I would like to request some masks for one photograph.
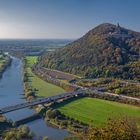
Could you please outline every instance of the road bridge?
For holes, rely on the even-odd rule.
[[[70,98],[83,96],[85,95],[84,92],[80,91],[75,91],[77,92],[68,92],[61,94],[57,95],[44,98],[40,98],[32,101],[26,101],[28,102],[18,104],[5,107],[0,109],[0,114],[3,114],[17,110],[25,108],[30,107],[41,104],[48,103],[52,103],[57,101],[61,99],[65,99],[68,98],[68,99]]]
[[[8,106],[0,109],[0,114],[3,114],[17,110],[29,107],[32,107],[36,105],[43,104],[51,103],[59,101],[61,99],[69,99],[74,97],[78,97],[89,96],[90,94],[101,95],[106,95],[114,97],[118,97],[119,99],[128,100],[140,102],[140,98],[131,97],[123,95],[120,95],[112,93],[100,91],[98,89],[94,89],[84,88],[83,87],[79,90],[74,92],[68,92],[61,94],[57,95],[44,98],[40,98],[32,101],[28,101],[24,103]]]

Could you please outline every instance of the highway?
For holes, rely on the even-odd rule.
[[[122,99],[128,100],[139,101],[140,101],[140,98],[130,97],[132,96],[127,96],[119,94],[115,94],[110,92],[106,92],[100,91],[96,89],[89,89],[91,88],[85,90],[89,92],[90,93],[99,94],[110,95],[108,96],[118,97]]]

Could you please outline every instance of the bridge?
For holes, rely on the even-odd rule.
[[[42,98],[37,99],[32,101],[27,101],[27,102],[14,105],[5,107],[0,109],[0,115],[10,112],[21,109],[29,107],[32,107],[36,105],[43,104],[51,103],[56,102],[61,99],[66,99],[64,100],[76,97],[79,97],[90,96],[89,92],[90,93],[94,95],[101,95],[99,96],[105,95],[114,97],[125,100],[133,101],[138,102],[140,103],[140,99],[139,98],[131,97],[123,95],[120,95],[112,93],[100,91],[99,89],[95,89],[85,88],[79,86],[80,90],[73,92],[68,92],[53,96]]]
[[[54,96],[52,96],[44,98],[37,99],[32,101],[28,101],[24,103],[14,105],[5,107],[0,109],[0,113],[1,115],[6,113],[21,109],[34,106],[37,105],[47,103],[45,104],[55,102],[61,99],[67,99],[75,97],[85,96],[85,93],[81,91],[76,91],[78,92],[68,92]]]

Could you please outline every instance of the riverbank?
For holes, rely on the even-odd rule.
[[[86,131],[89,126],[89,125],[73,118],[67,116],[58,110],[53,108],[53,105],[51,109],[50,107],[46,112],[45,115],[45,119],[48,124],[48,122],[52,125],[60,129],[65,129],[71,133],[72,134],[80,137],[81,136],[83,135],[84,131]]]
[[[45,117],[46,121],[55,126],[61,129],[65,129],[78,137],[80,137],[86,133],[91,128],[102,128],[106,127],[108,121],[111,117],[120,119],[121,118],[125,117],[128,118],[140,118],[139,109],[139,107],[134,106],[116,102],[93,98],[87,97],[85,98],[83,98],[75,100],[75,99],[67,101],[59,104],[60,103],[56,103],[51,106],[52,107],[46,108],[46,110]]]
[[[10,56],[4,54],[0,54],[0,80],[2,77],[3,73],[6,69],[9,65],[10,66],[12,59],[11,60]]]
[[[20,60],[15,58],[15,57],[8,55],[3,54],[3,57],[0,58],[1,78],[0,81],[0,108],[10,105],[18,103],[24,101],[20,98],[20,94],[18,93],[23,93],[22,90],[21,75],[20,71],[21,65]],[[6,132],[7,135],[7,132],[12,132],[13,129],[16,129],[13,124],[13,119],[12,119],[8,116],[12,116],[13,113],[15,116],[16,112],[11,112],[11,113],[7,113],[3,115],[0,115],[0,140],[2,135],[3,136]],[[10,115],[8,114],[12,114]],[[18,117],[18,114],[17,115]]]
[[[0,115],[0,137],[1,137],[4,131],[8,129],[13,127],[12,124],[12,122],[8,121],[6,117],[2,115]]]
[[[25,58],[22,58],[22,80],[24,91],[25,97],[29,100],[31,100],[35,98],[35,92],[33,92],[33,90],[28,80],[28,76],[27,63]]]
[[[60,89],[62,90],[62,88],[49,83],[47,82],[49,81],[45,81],[37,77],[38,76],[33,73],[32,74],[32,70],[31,68],[35,63],[37,60],[37,58],[32,56],[31,56],[24,58],[23,69],[23,76],[26,93],[26,96],[29,98],[34,98],[29,96],[33,96],[31,95],[28,96],[27,93],[28,90],[29,92],[29,89],[32,89],[33,92],[33,89],[31,88],[35,87],[37,92],[41,92],[39,91],[46,92],[48,89],[48,92],[51,92],[47,94],[48,95],[44,94],[46,96],[51,96],[59,93]],[[54,128],[55,125],[55,127],[63,130],[65,129],[69,132],[76,135],[80,135],[81,132],[82,134],[82,129],[79,129],[75,130],[71,128],[67,128],[67,127],[63,125],[63,120],[53,121],[56,119],[51,119],[47,120],[46,117],[45,117],[46,123],[50,123]],[[33,82],[35,77],[38,78],[38,83],[39,81],[38,85],[34,86]],[[46,90],[42,91],[44,90],[39,90],[37,89],[41,89],[36,87],[41,86],[42,86],[42,81],[43,81],[43,85],[44,85]],[[78,126],[78,121],[74,121],[74,119],[72,119],[73,123],[76,127],[75,128],[79,126],[81,125],[79,124]],[[41,111],[42,113],[42,111],[39,107],[41,106],[39,106],[35,108],[38,113],[37,109],[38,110]],[[42,114],[42,116],[46,116],[46,115]],[[41,95],[37,93],[37,94],[34,95]],[[65,117],[65,121],[67,121],[66,119]],[[84,126],[81,126],[81,127],[82,128]],[[28,83],[28,84],[26,83],[27,81]],[[41,108],[43,107],[42,105]],[[45,113],[46,114],[46,110]],[[82,122],[80,123],[82,124]],[[61,122],[61,126],[60,124]],[[64,93],[64,90],[63,91]]]
[[[26,100],[22,98],[24,94],[23,84],[22,79],[22,61],[19,59],[14,57],[10,57],[12,58],[12,62],[8,69],[6,69],[1,80],[0,81],[0,108],[17,104],[21,103],[26,102]],[[68,131],[62,129],[54,128],[50,126],[48,126],[42,118],[40,119],[38,119],[31,122],[28,122],[27,124],[32,132],[39,138],[40,137],[48,136],[50,139],[55,140],[55,139],[60,140],[64,139],[65,137],[69,135]],[[8,120],[17,121],[25,118],[34,114],[35,112],[35,110],[34,109],[26,108],[24,109],[23,109],[7,113],[5,115]]]
[[[33,131],[30,131],[29,127],[25,125],[24,125],[22,126],[21,126],[17,128],[10,128],[3,133],[1,137],[2,139],[7,140],[34,140],[34,133],[31,132]]]
[[[23,82],[24,86],[25,94],[28,99],[31,99],[37,97],[44,97],[60,94],[65,92],[65,90],[64,90],[60,87],[47,82],[41,79],[36,75],[32,72],[32,67],[37,61],[37,57],[35,56],[28,56],[23,59]]]

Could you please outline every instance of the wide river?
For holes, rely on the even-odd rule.
[[[22,62],[20,59],[13,57],[11,58],[13,59],[11,64],[3,74],[2,80],[1,78],[0,81],[0,108],[10,105],[14,105],[18,103],[22,103],[25,102],[25,99],[23,99],[24,89],[23,91],[22,76]],[[44,137],[42,136],[47,136],[52,140],[63,140],[65,136],[68,136],[69,134],[66,130],[55,128],[45,123],[46,122],[42,119],[38,119],[27,124],[30,128],[32,132],[34,132],[39,138],[39,136]],[[19,120],[25,117],[32,115],[35,111],[33,109],[25,108],[27,109],[23,109],[15,111],[5,114],[8,119],[17,120]]]

